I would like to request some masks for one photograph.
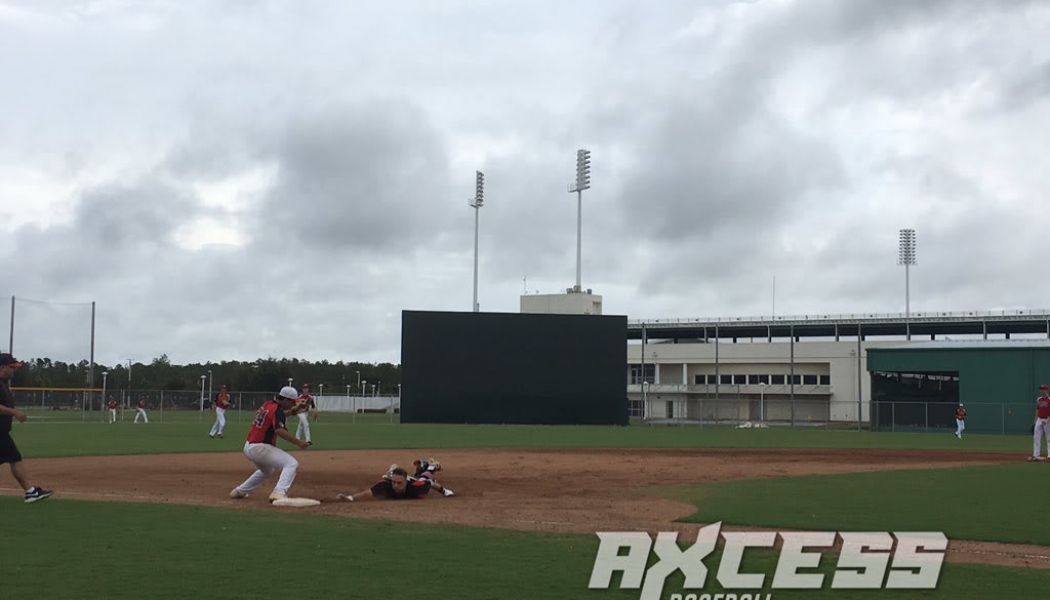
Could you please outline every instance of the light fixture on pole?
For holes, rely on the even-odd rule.
[[[200,378],[201,382],[200,403],[200,410],[202,413],[204,408],[205,388],[205,383],[208,375],[201,375]]]
[[[320,384],[319,385],[319,395],[318,397],[320,398],[324,396],[324,384],[322,383]]]
[[[209,369],[207,375],[208,373],[208,399],[214,399],[213,390],[213,379],[212,370]]]
[[[287,378],[288,386],[291,386],[293,381],[293,378]]]
[[[905,265],[906,283],[906,311],[907,339],[910,339],[910,266],[916,265],[917,261],[916,252],[916,233],[914,229],[901,229],[899,232],[899,246],[898,265]]]
[[[580,149],[577,151],[576,170],[576,181],[568,185],[568,192],[577,194],[578,203],[577,238],[576,282],[573,291],[582,292],[581,275],[582,251],[582,191],[590,189],[590,150]]]
[[[108,371],[103,371],[101,374],[103,379],[102,380],[102,392],[103,404],[105,401],[106,395],[107,381]]]
[[[128,366],[128,388],[130,391],[132,384],[132,361],[131,357],[126,359]]]
[[[483,205],[484,201],[484,173],[480,171],[476,171],[476,193],[474,197],[468,201],[468,205],[475,209],[474,261],[473,282],[473,301],[472,308],[473,312],[479,312],[478,293],[478,264],[479,242],[479,221],[480,209]]]

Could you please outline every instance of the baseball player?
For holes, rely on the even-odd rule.
[[[961,402],[955,412],[955,416],[957,428],[955,435],[958,439],[962,439],[962,434],[965,429],[966,410]]]
[[[264,403],[258,410],[251,425],[244,448],[244,454],[258,468],[249,478],[230,492],[229,497],[236,499],[244,498],[252,491],[257,488],[271,475],[279,470],[280,474],[277,484],[269,497],[270,502],[287,497],[287,493],[294,481],[298,466],[298,461],[288,453],[276,446],[276,438],[280,437],[302,449],[308,448],[311,443],[298,440],[287,431],[285,411],[291,408],[299,394],[292,386],[284,386],[274,398]]]
[[[108,401],[106,405],[110,413],[110,417],[109,422],[111,424],[116,423],[117,419],[117,411],[118,405],[115,399],[111,397]]]
[[[441,468],[439,463],[431,459],[414,461],[415,476],[408,476],[407,471],[396,464],[392,464],[379,482],[367,489],[354,494],[337,494],[339,499],[352,502],[373,499],[417,499],[426,497],[430,490],[434,489],[446,497],[455,496],[453,490],[441,484],[435,479],[434,474]]]
[[[226,419],[225,415],[226,411],[230,406],[230,395],[225,384],[222,384],[214,399],[213,407],[216,417],[209,434],[211,438],[217,437],[222,438],[226,424]]]
[[[310,427],[310,420],[316,417],[316,403],[310,392],[310,386],[307,382],[302,385],[302,395],[297,399],[296,408],[296,415],[299,422],[296,433],[296,437],[309,443],[312,443]]]
[[[148,416],[146,412],[146,408],[147,404],[145,397],[141,397],[138,403],[136,411],[136,415],[133,422],[134,424],[138,423],[140,418],[143,419],[145,424],[149,424]]]
[[[14,397],[10,389],[10,382],[15,370],[23,365],[9,353],[0,353],[0,464],[6,463],[10,465],[11,473],[24,491],[24,503],[33,503],[50,497],[54,492],[39,487],[29,485],[26,471],[22,461],[22,457],[10,434],[13,418],[24,423],[27,419],[26,414],[14,407]]]
[[[1045,436],[1047,448],[1047,460],[1050,461],[1050,386],[1043,384],[1040,387],[1040,395],[1037,399],[1036,403],[1035,422],[1033,430],[1033,454],[1028,460],[1033,462],[1041,460],[1041,440]]]

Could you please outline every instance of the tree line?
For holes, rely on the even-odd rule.
[[[320,384],[324,384],[326,394],[345,394],[349,385],[351,394],[397,394],[400,381],[400,366],[388,363],[331,362],[324,360],[317,362],[295,359],[269,358],[252,361],[228,361],[173,365],[165,354],[155,358],[150,363],[132,362],[130,371],[127,363],[111,365],[95,364],[93,374],[94,388],[101,388],[105,377],[107,389],[164,390],[200,390],[202,376],[208,376],[210,370],[213,390],[225,383],[231,391],[275,391],[292,379],[295,388],[310,382],[314,394],[318,394]],[[90,363],[86,360],[70,363],[43,358],[23,360],[24,367],[16,370],[12,382],[13,387],[88,388],[92,372]]]

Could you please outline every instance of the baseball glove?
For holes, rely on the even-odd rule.
[[[307,400],[296,400],[292,407],[288,412],[289,414],[294,416],[309,410],[309,406]]]

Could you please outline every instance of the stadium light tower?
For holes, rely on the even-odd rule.
[[[910,321],[910,266],[916,265],[917,261],[916,256],[916,233],[914,229],[901,229],[899,232],[899,248],[898,265],[902,265],[905,267],[906,281],[906,319]]]
[[[581,280],[582,246],[582,191],[590,189],[590,151],[585,149],[579,149],[577,153],[575,182],[569,184],[568,189],[569,193],[577,193],[578,204],[577,243],[576,278],[574,291],[578,292],[582,291]]]
[[[479,238],[479,214],[484,202],[484,173],[480,171],[476,171],[476,193],[474,197],[468,201],[468,205],[475,209],[475,229],[474,252],[473,293],[473,301],[472,308],[473,312],[479,312],[478,293],[478,260]]]

